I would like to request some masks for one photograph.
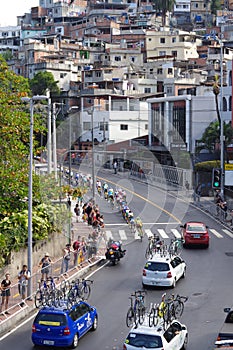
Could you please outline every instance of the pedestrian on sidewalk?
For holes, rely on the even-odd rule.
[[[117,169],[118,165],[116,160],[113,164],[114,172],[114,174],[117,174]]]
[[[47,280],[49,276],[50,270],[51,265],[52,261],[50,258],[50,256],[48,252],[46,252],[44,256],[39,263],[39,267],[41,267],[41,281]]]
[[[22,299],[20,305],[22,308],[25,304],[26,295],[26,291],[28,283],[28,281],[30,277],[30,272],[28,269],[26,264],[24,264],[21,271],[18,274],[18,290],[20,295]]]
[[[2,313],[2,309],[3,309],[5,303],[5,310],[9,309],[8,308],[9,300],[10,295],[11,295],[10,291],[11,287],[10,274],[8,273],[5,274],[5,278],[6,279],[2,280],[0,289],[1,291],[2,300],[0,308],[0,313]],[[11,314],[7,311],[5,311],[5,314]]]
[[[71,244],[66,244],[65,248],[63,250],[63,255],[61,269],[61,274],[66,273],[68,271],[69,267],[69,262],[71,258],[71,254],[73,251],[71,249]]]
[[[74,209],[75,215],[76,213],[76,222],[79,222],[80,212],[81,214],[80,208],[78,203],[77,203]]]
[[[74,241],[73,245],[74,263],[74,267],[77,266],[78,257],[79,251],[81,244],[81,236],[78,236],[76,241]]]

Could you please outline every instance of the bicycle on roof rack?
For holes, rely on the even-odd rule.
[[[142,324],[145,318],[145,313],[146,309],[145,302],[145,297],[146,291],[142,290],[137,290],[129,297],[130,301],[130,306],[127,312],[126,317],[126,323],[127,327],[130,327],[134,325],[136,326],[139,324],[137,323]]]

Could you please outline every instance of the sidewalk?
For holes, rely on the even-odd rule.
[[[0,337],[8,332],[24,319],[35,311],[34,298],[34,294],[33,294],[31,299],[26,299],[23,307],[19,306],[22,301],[18,292],[18,279],[15,275],[11,280],[11,295],[9,301],[9,306],[8,310],[9,314],[6,314],[4,310],[0,317]],[[61,257],[51,265],[51,276],[59,276],[57,283],[58,288],[62,280],[72,280],[73,277],[83,277],[97,265],[102,264],[105,260],[105,241],[102,240],[98,247],[97,254],[95,255],[88,256],[85,261],[81,262],[76,266],[73,265],[73,257],[70,261],[70,267],[66,274],[60,275],[62,257]],[[72,215],[71,228],[72,238],[72,242],[80,236],[85,238],[88,242],[88,237],[93,231],[92,227],[81,221],[78,223],[74,210],[76,202],[72,201],[71,207]],[[36,266],[33,269],[31,280],[34,293],[36,291],[38,282],[41,276],[41,269]]]

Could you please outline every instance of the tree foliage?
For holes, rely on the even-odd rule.
[[[56,81],[55,81],[52,73],[44,71],[45,72],[38,72],[29,82],[31,90],[33,95],[46,95],[46,91],[49,90],[52,96],[53,95],[58,95],[60,94],[60,90],[58,86]]]
[[[12,250],[17,250],[23,247],[27,244],[28,229],[28,188],[29,158],[30,142],[29,138],[30,130],[30,109],[29,104],[22,101],[22,97],[29,96],[31,93],[28,80],[21,76],[17,76],[13,71],[9,70],[4,58],[0,55],[0,141],[1,145],[0,150],[0,266],[5,263],[8,259]],[[61,210],[61,205],[57,206],[51,205],[53,199],[62,198],[67,195],[58,185],[56,179],[51,175],[42,177],[33,173],[33,207],[32,214],[33,236],[33,242],[47,238],[49,234],[55,230],[60,231],[63,224],[70,217],[66,207]],[[34,139],[33,141],[34,151],[35,156],[40,146],[36,140],[36,135],[44,131],[43,120],[35,105],[34,112]]]
[[[157,13],[160,13],[162,16],[162,26],[165,26],[166,24],[166,17],[168,12],[173,12],[174,5],[176,2],[176,0],[152,0],[152,2]]]
[[[199,152],[199,151],[204,148],[209,150],[210,152],[214,152],[216,143],[217,144],[219,144],[220,140],[219,129],[219,121],[215,121],[210,123],[210,124],[205,130],[200,141],[202,142],[202,146],[201,146],[195,151]],[[226,124],[225,122],[223,126],[224,127],[223,132],[223,133],[225,137],[225,144],[227,145],[231,143],[232,143],[233,135],[233,129],[231,125],[231,123]]]

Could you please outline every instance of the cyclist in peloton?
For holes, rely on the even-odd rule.
[[[113,203],[114,199],[114,192],[113,188],[109,188],[108,191],[108,201],[111,202],[112,201]]]
[[[108,184],[105,182],[104,181],[103,186],[104,198],[107,199],[108,193]]]

